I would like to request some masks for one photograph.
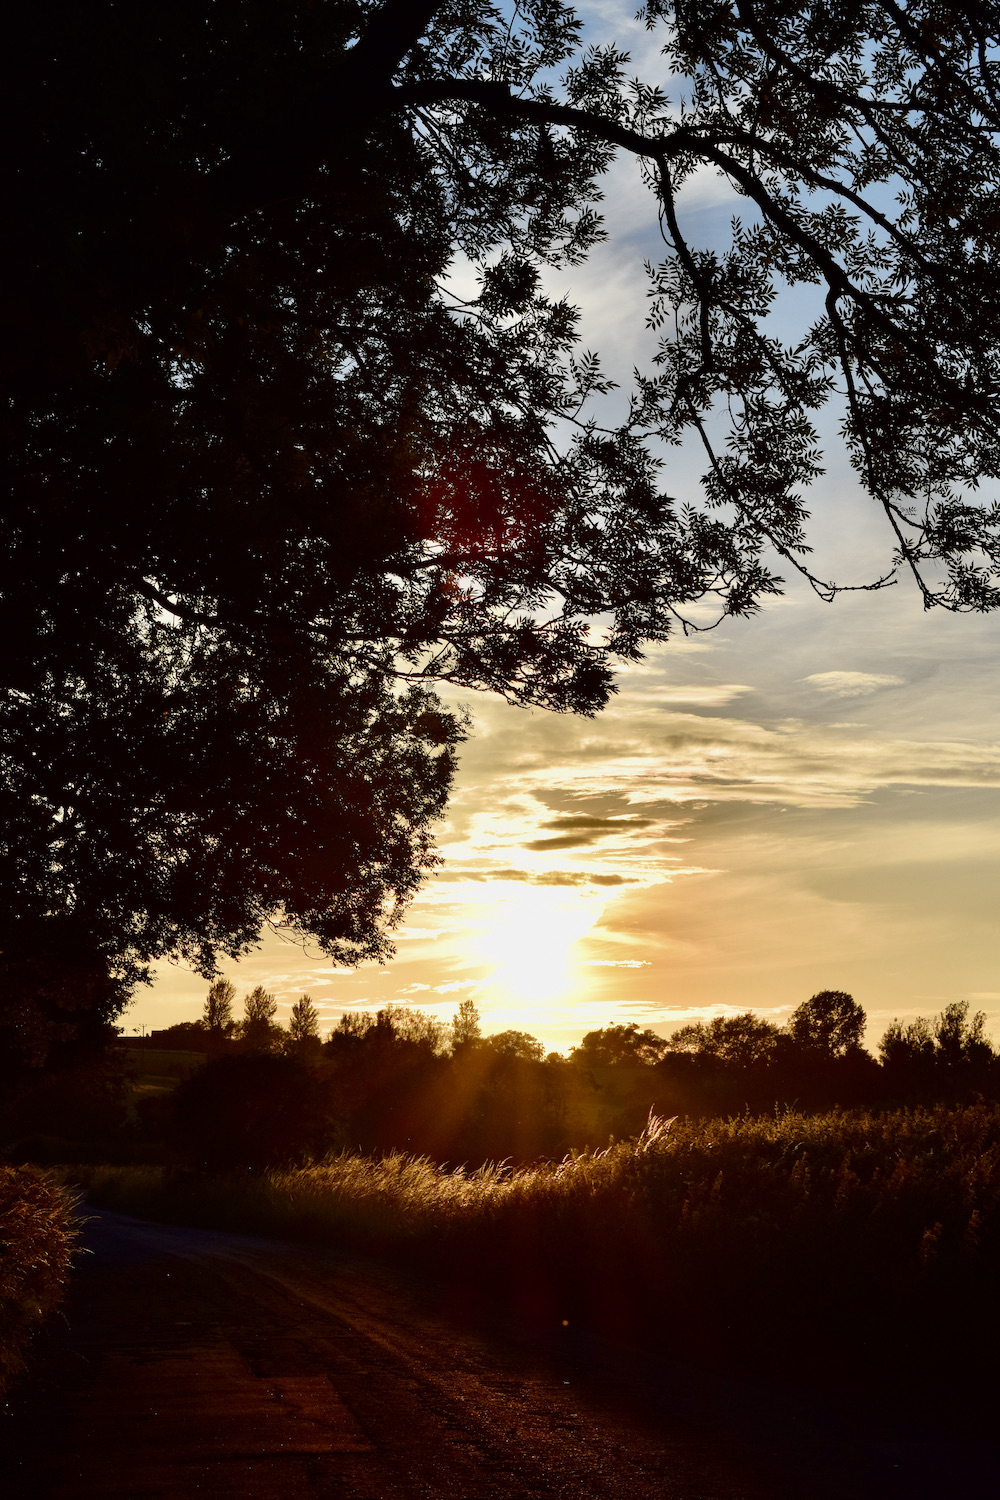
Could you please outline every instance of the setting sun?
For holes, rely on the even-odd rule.
[[[572,890],[533,887],[521,890],[498,906],[494,923],[481,937],[479,945],[485,959],[498,965],[488,982],[510,1000],[523,1002],[552,1000],[570,989],[575,979],[572,946],[594,926],[603,911],[604,900]]]

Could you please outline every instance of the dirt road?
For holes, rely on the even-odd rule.
[[[835,1495],[967,1497],[1000,1493],[994,1450],[845,1435],[834,1412],[813,1421],[797,1407],[793,1390],[708,1383],[691,1372],[561,1328],[524,1337],[475,1335],[428,1309],[404,1279],[355,1259],[241,1237],[160,1226],[102,1212],[88,1225],[88,1255],[77,1276],[57,1382],[30,1406],[8,1457],[7,1495],[73,1500],[159,1500],[237,1496],[252,1500],[493,1500],[535,1497],[595,1500],[802,1500]]]

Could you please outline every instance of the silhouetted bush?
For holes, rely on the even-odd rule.
[[[5,1157],[16,1162],[42,1162],[102,1160],[108,1151],[112,1160],[121,1160],[114,1151],[127,1134],[129,1082],[120,1049],[114,1049],[82,1066],[37,1073],[9,1095],[0,1108],[0,1139]]]
[[[168,1139],[179,1161],[190,1168],[217,1171],[264,1167],[302,1161],[328,1148],[332,1130],[327,1088],[313,1070],[294,1057],[261,1053],[249,1053],[222,1057],[210,1062],[178,1086],[168,1103],[166,1116]]]
[[[28,1169],[0,1164],[0,1401],[24,1366],[31,1337],[63,1298],[76,1231],[72,1195],[50,1178]]]

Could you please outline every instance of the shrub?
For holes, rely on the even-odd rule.
[[[257,1169],[303,1160],[326,1148],[330,1128],[326,1091],[312,1069],[294,1057],[249,1052],[213,1060],[177,1087],[168,1106],[170,1140],[180,1161],[191,1168],[226,1171],[242,1168]]]
[[[4,1398],[23,1367],[31,1337],[62,1300],[69,1271],[76,1231],[72,1195],[50,1178],[29,1169],[0,1165],[0,1398]]]

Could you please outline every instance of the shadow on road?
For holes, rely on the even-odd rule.
[[[993,1500],[1000,1491],[998,1446],[948,1441],[809,1398],[808,1393],[755,1380],[751,1350],[741,1379],[722,1381],[682,1364],[568,1328],[489,1326],[485,1294],[476,1329],[458,1321],[444,1288],[429,1290],[386,1268],[352,1257],[233,1235],[155,1225],[107,1212],[93,1213],[64,1325],[31,1389],[6,1419],[7,1495],[73,1500],[243,1496],[250,1500],[323,1496],[348,1500],[527,1500],[533,1496],[585,1500],[805,1500],[849,1495],[857,1500]]]

